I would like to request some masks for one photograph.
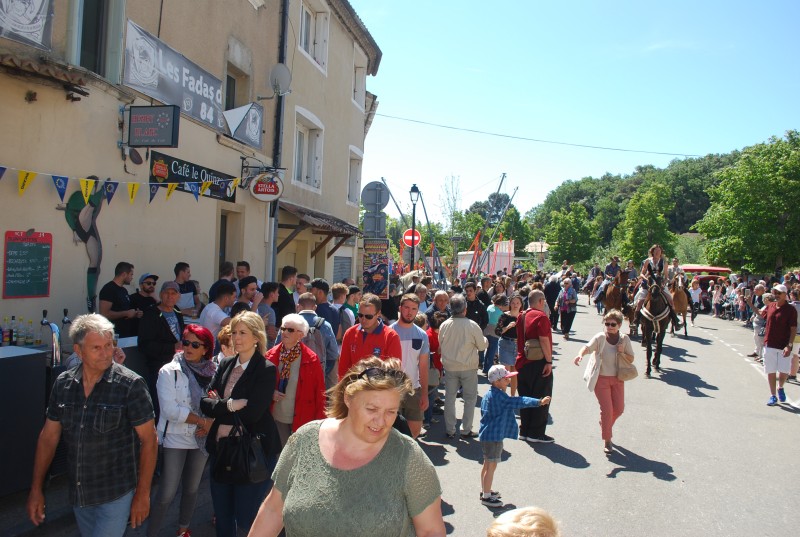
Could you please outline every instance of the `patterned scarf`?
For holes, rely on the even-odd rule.
[[[281,345],[280,358],[280,364],[281,368],[280,375],[280,380],[288,380],[290,377],[292,363],[301,356],[301,350],[299,342],[291,349],[287,349],[286,345]]]
[[[216,370],[216,364],[212,361],[204,358],[196,363],[190,362],[185,359],[183,352],[178,352],[173,359],[178,362],[184,375],[187,376],[190,396],[190,404],[192,412],[201,416],[204,416],[200,410],[200,401],[205,395],[205,390],[198,381],[195,374],[208,378],[213,377]],[[205,447],[206,437],[195,437],[196,443],[202,452],[206,454]]]

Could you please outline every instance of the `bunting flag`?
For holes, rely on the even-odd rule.
[[[169,200],[169,199],[172,194],[176,189],[178,185],[178,183],[169,183],[167,187],[166,199]]]
[[[22,196],[26,190],[37,174],[36,173],[23,170],[18,170],[18,185],[19,195]]]
[[[138,192],[140,185],[139,183],[128,183],[127,186],[130,204],[133,204],[136,196]]]
[[[159,187],[160,186],[156,183],[152,183],[151,185],[150,183],[150,190],[149,203],[153,203],[152,202],[158,191]]]
[[[236,190],[234,189],[239,185],[240,181],[240,178],[235,178],[234,180],[233,178],[232,189]],[[2,178],[2,172],[0,172],[0,178]]]
[[[200,191],[200,195],[204,195],[206,191],[212,184],[212,182],[210,181],[203,181],[202,184]]]
[[[197,202],[198,200],[199,202],[199,184],[195,182],[191,182],[189,183],[185,183],[187,184],[190,191],[194,196]]]
[[[5,167],[0,166],[0,178],[1,180],[7,168]]]
[[[89,199],[92,194],[96,180],[92,179],[82,178],[79,181],[82,194],[86,204],[88,205]]]
[[[112,199],[119,185],[119,182],[111,181],[107,179],[104,186],[107,203],[110,205]]]
[[[63,203],[66,190],[69,180],[69,178],[65,176],[61,176],[53,175],[52,178],[53,181],[58,194]]]

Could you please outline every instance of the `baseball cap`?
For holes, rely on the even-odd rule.
[[[350,287],[349,285],[347,296],[350,296],[354,294],[361,292],[361,288],[356,285],[351,285]]]
[[[166,281],[162,284],[161,291],[162,292],[163,292],[170,289],[180,293],[180,289],[178,283],[174,281],[170,280],[171,281]]]
[[[495,382],[504,378],[509,378],[517,375],[518,373],[516,371],[510,372],[502,365],[495,365],[490,368],[487,377],[490,382]]]
[[[158,276],[150,273],[144,273],[139,279],[139,284],[141,285],[145,279],[150,278],[151,278],[156,281],[160,278]]]
[[[776,291],[784,294],[788,293],[788,290],[786,286],[782,284],[780,284],[773,287],[773,291]]]

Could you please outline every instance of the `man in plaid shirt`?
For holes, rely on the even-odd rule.
[[[129,519],[132,528],[140,526],[149,514],[151,482],[157,458],[157,441],[155,432],[153,407],[145,381],[133,372],[112,361],[114,325],[97,313],[76,317],[69,333],[82,364],[61,374],[54,384],[47,411],[47,418],[38,441],[31,489],[27,504],[28,515],[35,525],[41,524],[45,517],[45,505],[42,487],[62,433],[67,450],[70,497],[80,531],[83,536],[123,536]]]

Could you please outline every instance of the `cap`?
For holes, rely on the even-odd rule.
[[[358,293],[361,292],[361,288],[356,285],[351,285],[350,287],[349,285],[347,296],[350,296]]]
[[[158,276],[150,273],[144,273],[139,279],[139,284],[141,285],[145,279],[150,278],[151,278],[156,281],[160,278]]]
[[[612,257],[612,260],[617,261],[621,260],[620,259],[619,256],[616,255]]]
[[[179,293],[180,293],[180,289],[178,283],[174,281],[166,281],[162,284],[161,291],[162,293],[166,290],[171,289]]]
[[[788,290],[786,286],[782,284],[780,284],[773,287],[772,292],[776,291],[784,294],[788,293]]]
[[[495,382],[504,378],[509,378],[517,375],[518,373],[516,371],[510,372],[502,365],[495,365],[490,368],[487,377],[490,382]]]

